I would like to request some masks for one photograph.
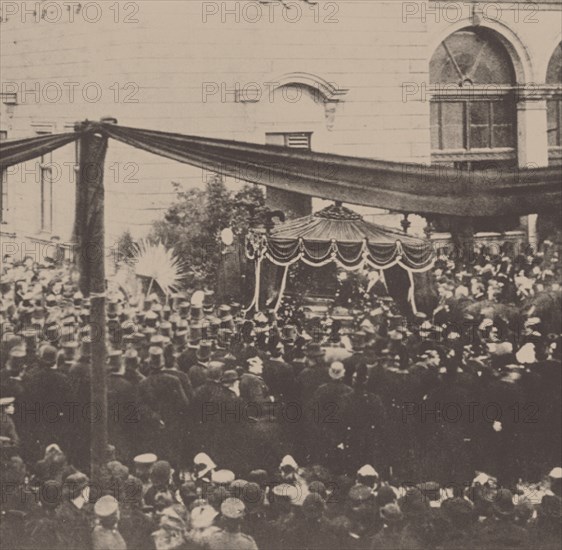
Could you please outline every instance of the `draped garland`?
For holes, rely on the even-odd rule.
[[[248,235],[246,243],[247,258],[256,262],[256,286],[254,299],[249,308],[259,306],[259,288],[261,272],[261,265],[264,259],[285,269],[278,298],[274,308],[277,309],[281,303],[286,284],[288,268],[299,261],[313,267],[321,267],[333,262],[344,270],[353,271],[367,267],[382,271],[397,265],[407,271],[410,284],[407,296],[415,312],[413,272],[425,272],[433,266],[434,258],[432,246],[428,241],[401,234],[391,229],[367,222],[358,214],[340,205],[332,205],[312,215],[289,221],[274,228],[270,235],[257,230]]]

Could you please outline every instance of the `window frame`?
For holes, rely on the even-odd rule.
[[[52,152],[50,152],[40,157],[39,167],[40,173],[40,197],[39,214],[40,224],[39,233],[52,234],[54,225],[53,220],[54,211],[52,171]],[[34,131],[37,136],[54,134],[54,124],[50,123],[34,124]]]
[[[7,168],[2,168],[0,171],[0,224],[5,224],[8,222],[9,204],[8,182],[7,173]],[[0,142],[6,141],[8,138],[8,131],[6,130],[0,129]]]

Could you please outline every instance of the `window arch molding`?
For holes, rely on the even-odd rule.
[[[546,56],[544,56],[542,60],[540,73],[541,77],[540,82],[548,83],[547,80],[548,73],[552,60],[556,54],[559,47],[562,42],[562,35],[558,35],[557,37],[550,42],[548,47],[546,50]]]
[[[475,27],[471,18],[465,18],[433,35],[429,42],[429,49],[428,62],[432,58],[436,51],[443,41],[456,32],[464,29],[480,27],[490,31],[492,36],[501,42],[509,54],[515,73],[515,77],[517,85],[522,85],[526,83],[531,83],[536,81],[535,73],[531,59],[527,49],[516,34],[501,22],[483,21]]]

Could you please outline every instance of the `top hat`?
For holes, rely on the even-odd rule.
[[[232,317],[231,311],[231,307],[227,305],[223,304],[218,308],[218,315],[220,319],[224,319],[226,317]]]
[[[189,313],[191,321],[200,321],[203,317],[203,311],[201,306],[197,305],[191,305],[190,308],[190,313]]]
[[[204,362],[209,361],[211,356],[212,346],[212,342],[208,340],[202,340],[199,345],[196,355],[198,360]]]

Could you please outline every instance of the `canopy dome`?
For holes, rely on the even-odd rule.
[[[339,204],[329,206],[314,214],[286,222],[275,227],[267,237],[256,247],[254,242],[255,253],[262,254],[276,265],[287,266],[300,260],[312,266],[321,266],[333,261],[345,269],[358,269],[366,264],[377,269],[385,269],[397,264],[411,271],[424,271],[430,268],[433,263],[433,250],[429,241],[405,235],[401,232],[365,221],[361,215]],[[249,257],[255,255],[250,250]]]

